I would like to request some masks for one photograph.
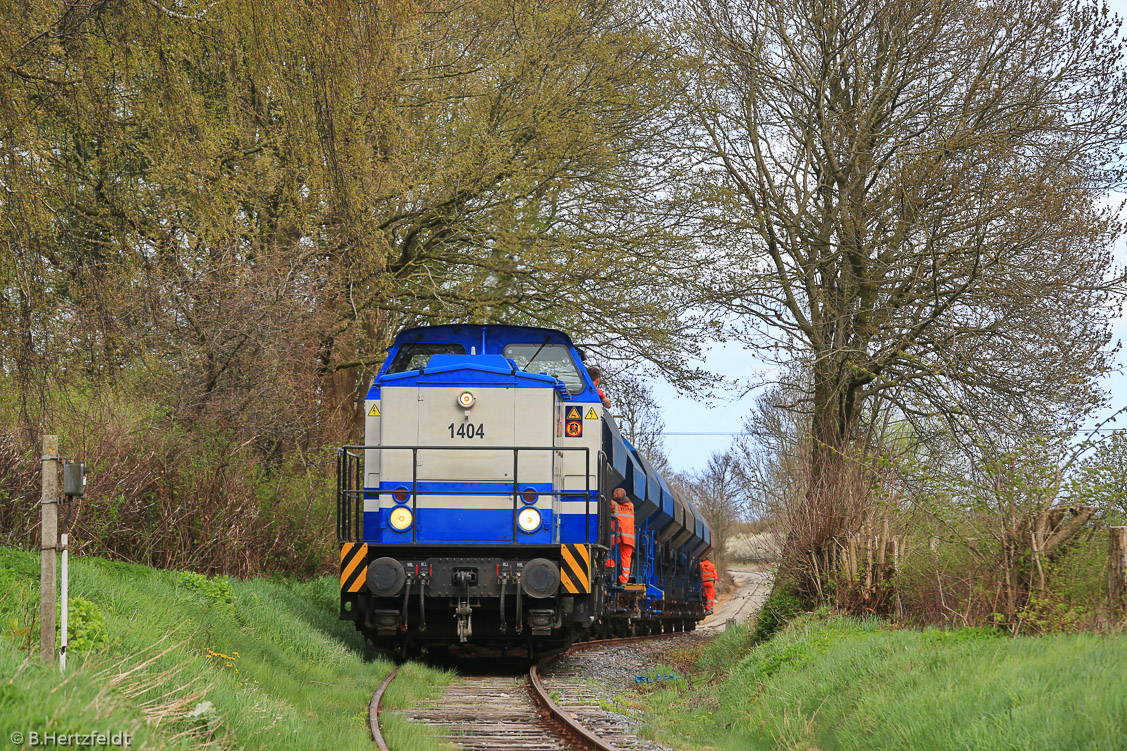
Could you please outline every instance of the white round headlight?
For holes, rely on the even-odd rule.
[[[394,530],[402,532],[411,526],[413,519],[413,515],[410,509],[404,506],[397,506],[391,512],[389,516],[389,524]]]
[[[525,507],[517,514],[517,523],[519,528],[526,533],[530,533],[538,529],[541,524],[541,515],[537,509],[530,507]]]
[[[462,391],[458,397],[458,403],[462,408],[469,409],[474,405],[476,400],[474,395],[468,391]]]

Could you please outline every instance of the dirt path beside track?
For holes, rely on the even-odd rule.
[[[730,625],[737,624],[756,615],[771,590],[775,571],[773,567],[767,569],[761,566],[733,567],[729,568],[728,573],[736,581],[737,589],[726,596],[719,597],[715,604],[715,613],[698,624],[698,631],[723,631]]]

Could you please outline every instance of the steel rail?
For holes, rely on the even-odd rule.
[[[664,634],[604,639],[579,642],[562,652],[544,658],[532,665],[528,672],[528,685],[534,702],[541,710],[541,721],[559,730],[576,747],[593,751],[620,751],[617,747],[586,728],[555,702],[541,680],[541,670],[551,662],[563,656],[600,647],[607,647],[635,642],[655,640],[684,635],[684,631]],[[390,751],[382,734],[380,724],[381,701],[387,688],[399,671],[398,666],[383,681],[369,704],[369,718],[371,733],[379,751]]]
[[[608,741],[590,731],[574,719],[550,697],[540,678],[540,667],[557,658],[553,657],[532,665],[529,670],[528,677],[534,701],[547,713],[549,721],[561,729],[568,739],[581,748],[593,751],[620,751]]]
[[[390,751],[383,736],[380,728],[379,719],[380,707],[383,696],[388,686],[399,672],[399,667],[395,667],[388,675],[381,684],[371,700],[369,707],[369,713],[370,727],[373,738],[379,751]]]
[[[601,647],[607,647],[642,641],[649,641],[684,635],[680,633],[614,638],[581,642],[574,645],[563,653],[544,658],[530,667],[528,675],[534,701],[548,714],[549,720],[558,726],[571,741],[581,748],[593,751],[620,751],[611,742],[590,731],[572,717],[570,713],[559,706],[552,698],[540,678],[541,668],[562,656]]]

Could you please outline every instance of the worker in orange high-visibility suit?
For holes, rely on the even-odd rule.
[[[622,488],[616,488],[612,494],[615,541],[618,547],[621,567],[619,573],[618,580],[620,584],[626,584],[629,578],[635,543],[634,509],[625,492]]]
[[[713,604],[715,596],[715,583],[718,577],[716,567],[706,555],[700,562],[700,569],[702,585],[702,594],[705,600],[706,608],[710,613],[713,609]]]

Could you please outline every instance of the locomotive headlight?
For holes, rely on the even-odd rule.
[[[462,391],[458,397],[458,403],[462,408],[467,409],[471,408],[475,403],[476,400],[474,395],[468,391]]]
[[[533,532],[539,528],[541,524],[541,515],[537,509],[530,507],[525,507],[517,514],[517,522],[518,526],[523,532],[528,533]]]
[[[404,506],[398,506],[393,509],[389,515],[389,524],[394,530],[402,532],[409,528],[413,521],[413,515],[410,509]]]

